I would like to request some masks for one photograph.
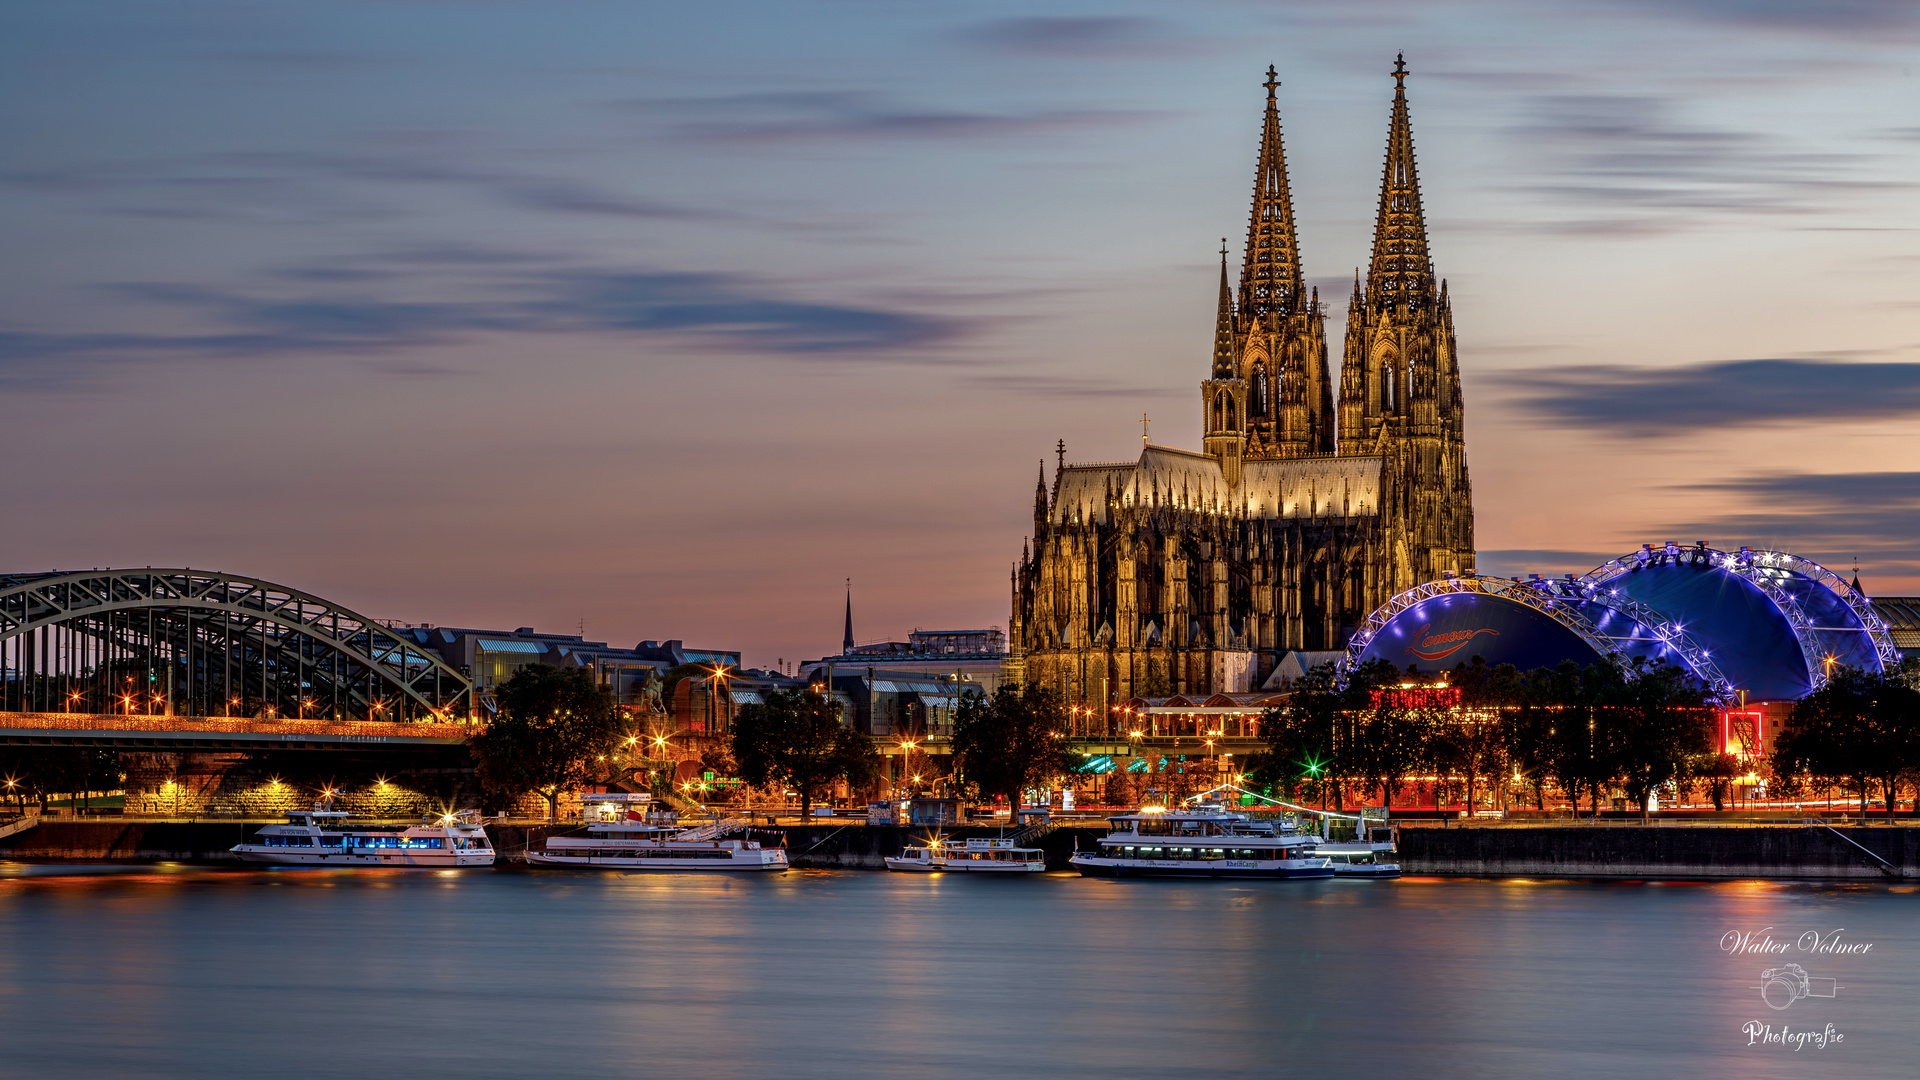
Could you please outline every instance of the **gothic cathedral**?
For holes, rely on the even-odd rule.
[[[1068,464],[1061,455],[1050,490],[1042,466],[1031,542],[1013,573],[1010,677],[1056,687],[1074,704],[1115,703],[1129,698],[1243,692],[1261,686],[1285,653],[1339,650],[1360,620],[1400,590],[1474,568],[1473,511],[1465,453],[1461,388],[1447,288],[1432,269],[1417,177],[1403,64],[1398,61],[1372,258],[1349,303],[1337,406],[1327,361],[1323,308],[1304,284],[1271,67],[1256,179],[1237,297],[1230,284],[1224,251],[1210,374],[1201,385],[1203,452],[1146,444],[1137,462]]]

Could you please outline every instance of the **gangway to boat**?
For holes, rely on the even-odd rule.
[[[675,842],[704,842],[717,840],[749,828],[751,824],[750,820],[744,817],[729,817],[690,828],[673,836]]]

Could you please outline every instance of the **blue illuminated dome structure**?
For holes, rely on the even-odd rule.
[[[1788,553],[1742,548],[1738,553],[1669,544],[1610,561],[1583,576],[1558,579],[1452,578],[1419,586],[1393,598],[1365,620],[1347,646],[1348,665],[1381,658],[1399,666],[1441,671],[1478,655],[1491,664],[1511,663],[1525,671],[1571,660],[1583,667],[1601,660],[1662,659],[1685,666],[1727,701],[1743,690],[1749,700],[1795,700],[1823,683],[1829,670],[1842,664],[1878,671],[1899,664],[1899,652],[1870,602],[1821,565]]]

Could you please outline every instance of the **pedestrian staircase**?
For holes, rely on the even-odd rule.
[[[1806,818],[1806,824],[1824,829],[1833,836],[1851,847],[1853,851],[1849,852],[1861,863],[1879,871],[1884,876],[1893,880],[1903,880],[1905,876],[1904,869],[1863,846],[1822,819],[1816,818]]]
[[[1023,846],[1032,841],[1036,841],[1063,827],[1063,823],[1050,820],[1035,823],[1019,830],[1006,837],[1016,846]]]

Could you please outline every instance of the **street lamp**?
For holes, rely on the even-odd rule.
[[[716,663],[711,669],[710,685],[712,705],[710,733],[718,733],[720,724],[718,697],[719,690],[724,680],[731,678],[724,663]]]

